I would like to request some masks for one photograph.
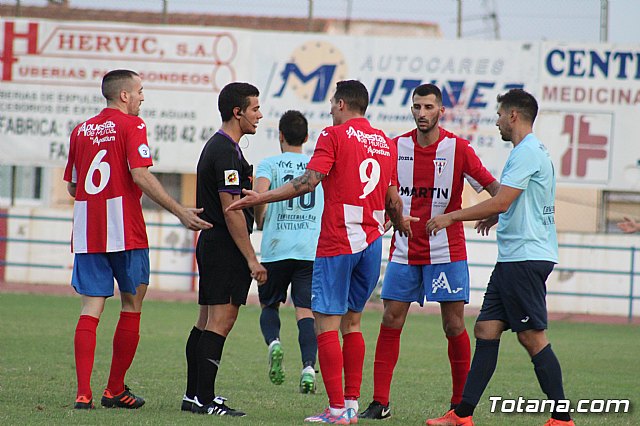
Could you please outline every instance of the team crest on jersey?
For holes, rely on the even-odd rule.
[[[224,171],[225,181],[225,185],[238,185],[239,183],[239,176],[238,171],[234,170],[226,170]]]
[[[439,177],[440,176],[444,170],[446,166],[447,162],[446,158],[436,158],[432,161],[434,162],[435,169]]]
[[[450,294],[455,294],[462,290],[462,287],[459,287],[454,290],[452,290],[450,286],[446,275],[444,271],[442,271],[438,278],[432,280],[432,294],[435,293],[439,290],[446,290]]]

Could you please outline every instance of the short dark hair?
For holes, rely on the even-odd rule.
[[[101,87],[102,95],[109,101],[117,100],[120,94],[121,90],[125,89],[125,84],[134,77],[140,75],[132,70],[120,69],[116,70],[113,70],[104,75],[102,80]]]
[[[364,84],[356,80],[345,80],[337,82],[336,87],[336,91],[334,97],[335,101],[342,99],[346,104],[350,110],[365,114],[369,101],[369,94]]]
[[[229,121],[233,116],[233,112],[234,108],[239,107],[241,111],[245,111],[250,103],[249,97],[259,97],[259,90],[254,86],[248,83],[240,82],[234,82],[226,85],[220,92],[218,99],[218,107],[223,122]]]
[[[437,86],[433,84],[428,83],[426,84],[422,84],[416,87],[413,92],[412,97],[418,96],[422,96],[435,95],[436,98],[439,104],[442,105],[442,92]]]
[[[289,145],[296,146],[301,146],[306,141],[308,134],[308,122],[304,115],[300,112],[295,110],[287,110],[281,117],[279,121],[279,131],[282,132],[284,139]]]
[[[538,109],[538,104],[535,98],[529,93],[522,89],[512,89],[502,95],[498,95],[497,98],[498,103],[501,104],[503,109],[508,110],[513,108],[519,111],[522,116],[533,124],[537,115]]]

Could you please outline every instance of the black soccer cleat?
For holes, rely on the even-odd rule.
[[[192,406],[192,412],[200,414],[213,415],[220,416],[243,417],[247,415],[244,412],[230,408],[225,404],[226,398],[217,396],[210,403],[206,405],[202,405],[198,402],[196,397]]]
[[[388,405],[383,405],[379,402],[374,400],[369,404],[368,408],[359,415],[359,419],[376,419],[378,420],[387,419],[391,417],[390,409]]]
[[[135,409],[142,407],[145,403],[144,399],[135,395],[130,391],[129,387],[125,385],[125,390],[120,394],[115,396],[106,388],[101,399],[101,405],[107,408],[112,408],[116,407],[120,408]]]
[[[181,407],[181,411],[185,411],[192,412],[192,408],[195,404],[195,399],[190,398],[186,395],[184,395],[182,401]]]

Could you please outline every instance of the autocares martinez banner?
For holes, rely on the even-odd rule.
[[[200,27],[122,25],[113,23],[84,23],[23,19],[0,19],[0,163],[62,166],[66,160],[69,132],[76,124],[100,111],[106,105],[99,88],[103,73],[114,68],[129,68],[141,73],[146,94],[140,116],[146,121],[155,164],[153,171],[193,173],[202,145],[221,124],[216,104],[219,90],[230,81],[248,81],[260,88],[263,117],[257,135],[244,137],[241,143],[251,163],[279,152],[277,124],[281,114],[290,108],[304,112],[310,123],[310,142],[304,149],[311,153],[318,133],[331,122],[328,103],[339,79],[360,79],[368,88],[371,96],[367,117],[391,137],[415,127],[410,112],[412,90],[421,83],[432,82],[442,88],[446,112],[441,125],[469,139],[489,170],[498,176],[512,145],[501,140],[495,127],[496,95],[514,87],[523,87],[539,98],[541,110],[535,129],[552,154],[560,183],[640,190],[639,145],[630,141],[640,130],[640,123],[633,114],[640,101],[640,48],[597,44],[571,45],[549,42],[457,41],[415,38],[338,36],[310,33],[283,33]]]

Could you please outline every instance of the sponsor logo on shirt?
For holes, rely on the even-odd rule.
[[[432,280],[432,293],[436,293],[439,290],[446,290],[450,294],[455,294],[462,290],[462,287],[459,287],[454,290],[452,290],[449,283],[446,275],[444,271],[440,273],[438,278]]]
[[[145,124],[143,123],[142,123],[136,127],[141,130],[145,128]]]
[[[401,196],[407,196],[419,198],[442,199],[449,199],[449,188],[427,187],[417,187],[399,186],[399,192]]]
[[[405,156],[399,155],[398,158],[399,161],[412,161],[414,160],[412,156]]]
[[[237,170],[225,170],[224,173],[225,185],[238,185],[239,183],[239,175]]]
[[[376,133],[368,134],[370,133],[365,133],[361,130],[356,130],[351,126],[347,129],[346,134],[349,138],[354,137],[366,147],[368,153],[372,155],[376,155],[390,156],[389,146],[386,140],[382,135]]]
[[[97,136],[99,137],[112,134],[116,134],[116,126],[114,122],[108,120],[101,124],[90,124],[85,122],[78,128],[77,135],[83,134],[84,136],[91,137]]]

